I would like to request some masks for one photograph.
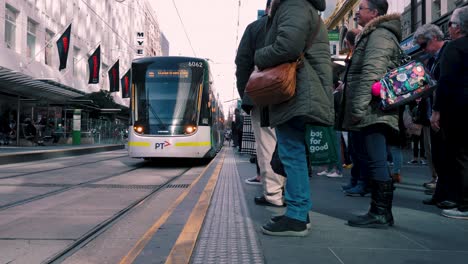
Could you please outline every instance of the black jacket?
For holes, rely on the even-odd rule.
[[[235,59],[236,69],[237,88],[240,96],[242,99],[242,108],[245,112],[250,114],[251,109],[254,105],[250,98],[245,93],[244,95],[245,88],[250,76],[254,69],[254,56],[257,49],[264,47],[266,30],[266,25],[269,17],[265,15],[259,19],[249,24],[245,30],[240,42]],[[262,109],[261,120],[262,126],[268,126],[268,108]]]
[[[448,43],[440,59],[440,76],[438,82],[438,87],[436,91],[436,101],[433,109],[441,112],[441,126],[444,120],[448,120],[453,118],[460,121],[460,116],[466,112],[468,107],[468,41],[468,36],[465,36]]]
[[[444,51],[447,46],[448,42],[445,42],[440,51],[437,57],[433,57],[428,61],[426,66],[430,71],[431,74],[434,79],[434,80],[439,81],[440,75],[440,60]],[[428,99],[430,107],[437,103],[435,101],[438,99],[434,96],[430,96]]]

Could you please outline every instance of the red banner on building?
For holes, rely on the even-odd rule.
[[[101,59],[101,52],[100,47],[99,45],[92,55],[88,58],[89,74],[89,79],[88,83],[91,84],[95,84],[99,83],[99,78]]]
[[[110,68],[108,72],[109,80],[109,84],[110,88],[109,91],[112,92],[118,92],[119,90],[119,77],[120,79],[119,72],[119,60],[117,60],[115,64]]]
[[[121,79],[122,93],[122,98],[130,98],[130,92],[131,74],[131,69],[129,69]]]
[[[59,70],[65,69],[66,67],[70,45],[71,27],[71,23],[69,26],[57,41],[57,45],[60,62]]]

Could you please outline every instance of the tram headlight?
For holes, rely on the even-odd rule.
[[[191,134],[195,132],[197,128],[196,126],[187,126],[185,129],[185,134]]]
[[[139,134],[143,134],[144,130],[143,126],[139,125],[135,125],[134,127],[134,131]]]

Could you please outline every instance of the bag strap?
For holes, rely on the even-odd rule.
[[[318,17],[317,22],[317,26],[314,30],[313,34],[308,38],[307,44],[297,61],[300,62],[302,61],[307,50],[311,48],[312,44],[316,37],[320,29],[320,22],[321,18],[318,14],[317,17]]]
[[[317,21],[317,25],[318,24],[314,31],[314,33],[310,36],[308,40],[307,45],[303,52],[304,54],[312,45],[312,44],[316,37],[319,31],[321,26],[320,23],[321,18],[318,14],[317,16],[318,17]]]
[[[392,39],[396,44],[399,49],[400,53],[400,65],[402,65],[406,64],[412,60],[411,56],[407,55],[395,38],[392,37]]]

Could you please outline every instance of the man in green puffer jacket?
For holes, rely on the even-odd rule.
[[[387,163],[387,136],[394,130],[398,131],[398,109],[391,111],[382,111],[380,107],[380,98],[371,96],[371,86],[377,81],[389,70],[398,66],[400,59],[400,52],[399,43],[401,39],[401,23],[399,14],[386,15],[388,4],[386,0],[361,0],[356,17],[358,24],[364,28],[361,34],[357,37],[355,50],[346,77],[346,84],[342,106],[342,128],[353,132],[352,143],[355,147],[356,157],[355,166],[359,166],[360,173],[369,176],[371,185],[371,206],[369,211],[366,215],[357,217],[348,221],[349,225],[359,227],[385,227],[393,224],[393,216],[391,211],[393,196],[393,187]]]
[[[304,63],[297,71],[296,84],[296,93],[292,99],[276,105],[270,105],[270,126],[276,128],[279,156],[284,166],[287,176],[285,198],[287,209],[285,215],[272,218],[270,222],[264,225],[262,230],[265,234],[281,236],[303,236],[307,235],[308,212],[311,207],[307,160],[306,159],[305,132],[305,124],[309,123],[332,126],[334,122],[334,113],[332,89],[332,70],[327,30],[319,16],[318,11],[325,11],[325,0],[273,0],[270,17],[267,26],[268,30],[265,40],[265,47],[256,51],[254,59],[255,65],[260,69],[269,68],[283,63],[296,61],[305,50]],[[306,50],[309,40],[311,40],[311,47]]]

